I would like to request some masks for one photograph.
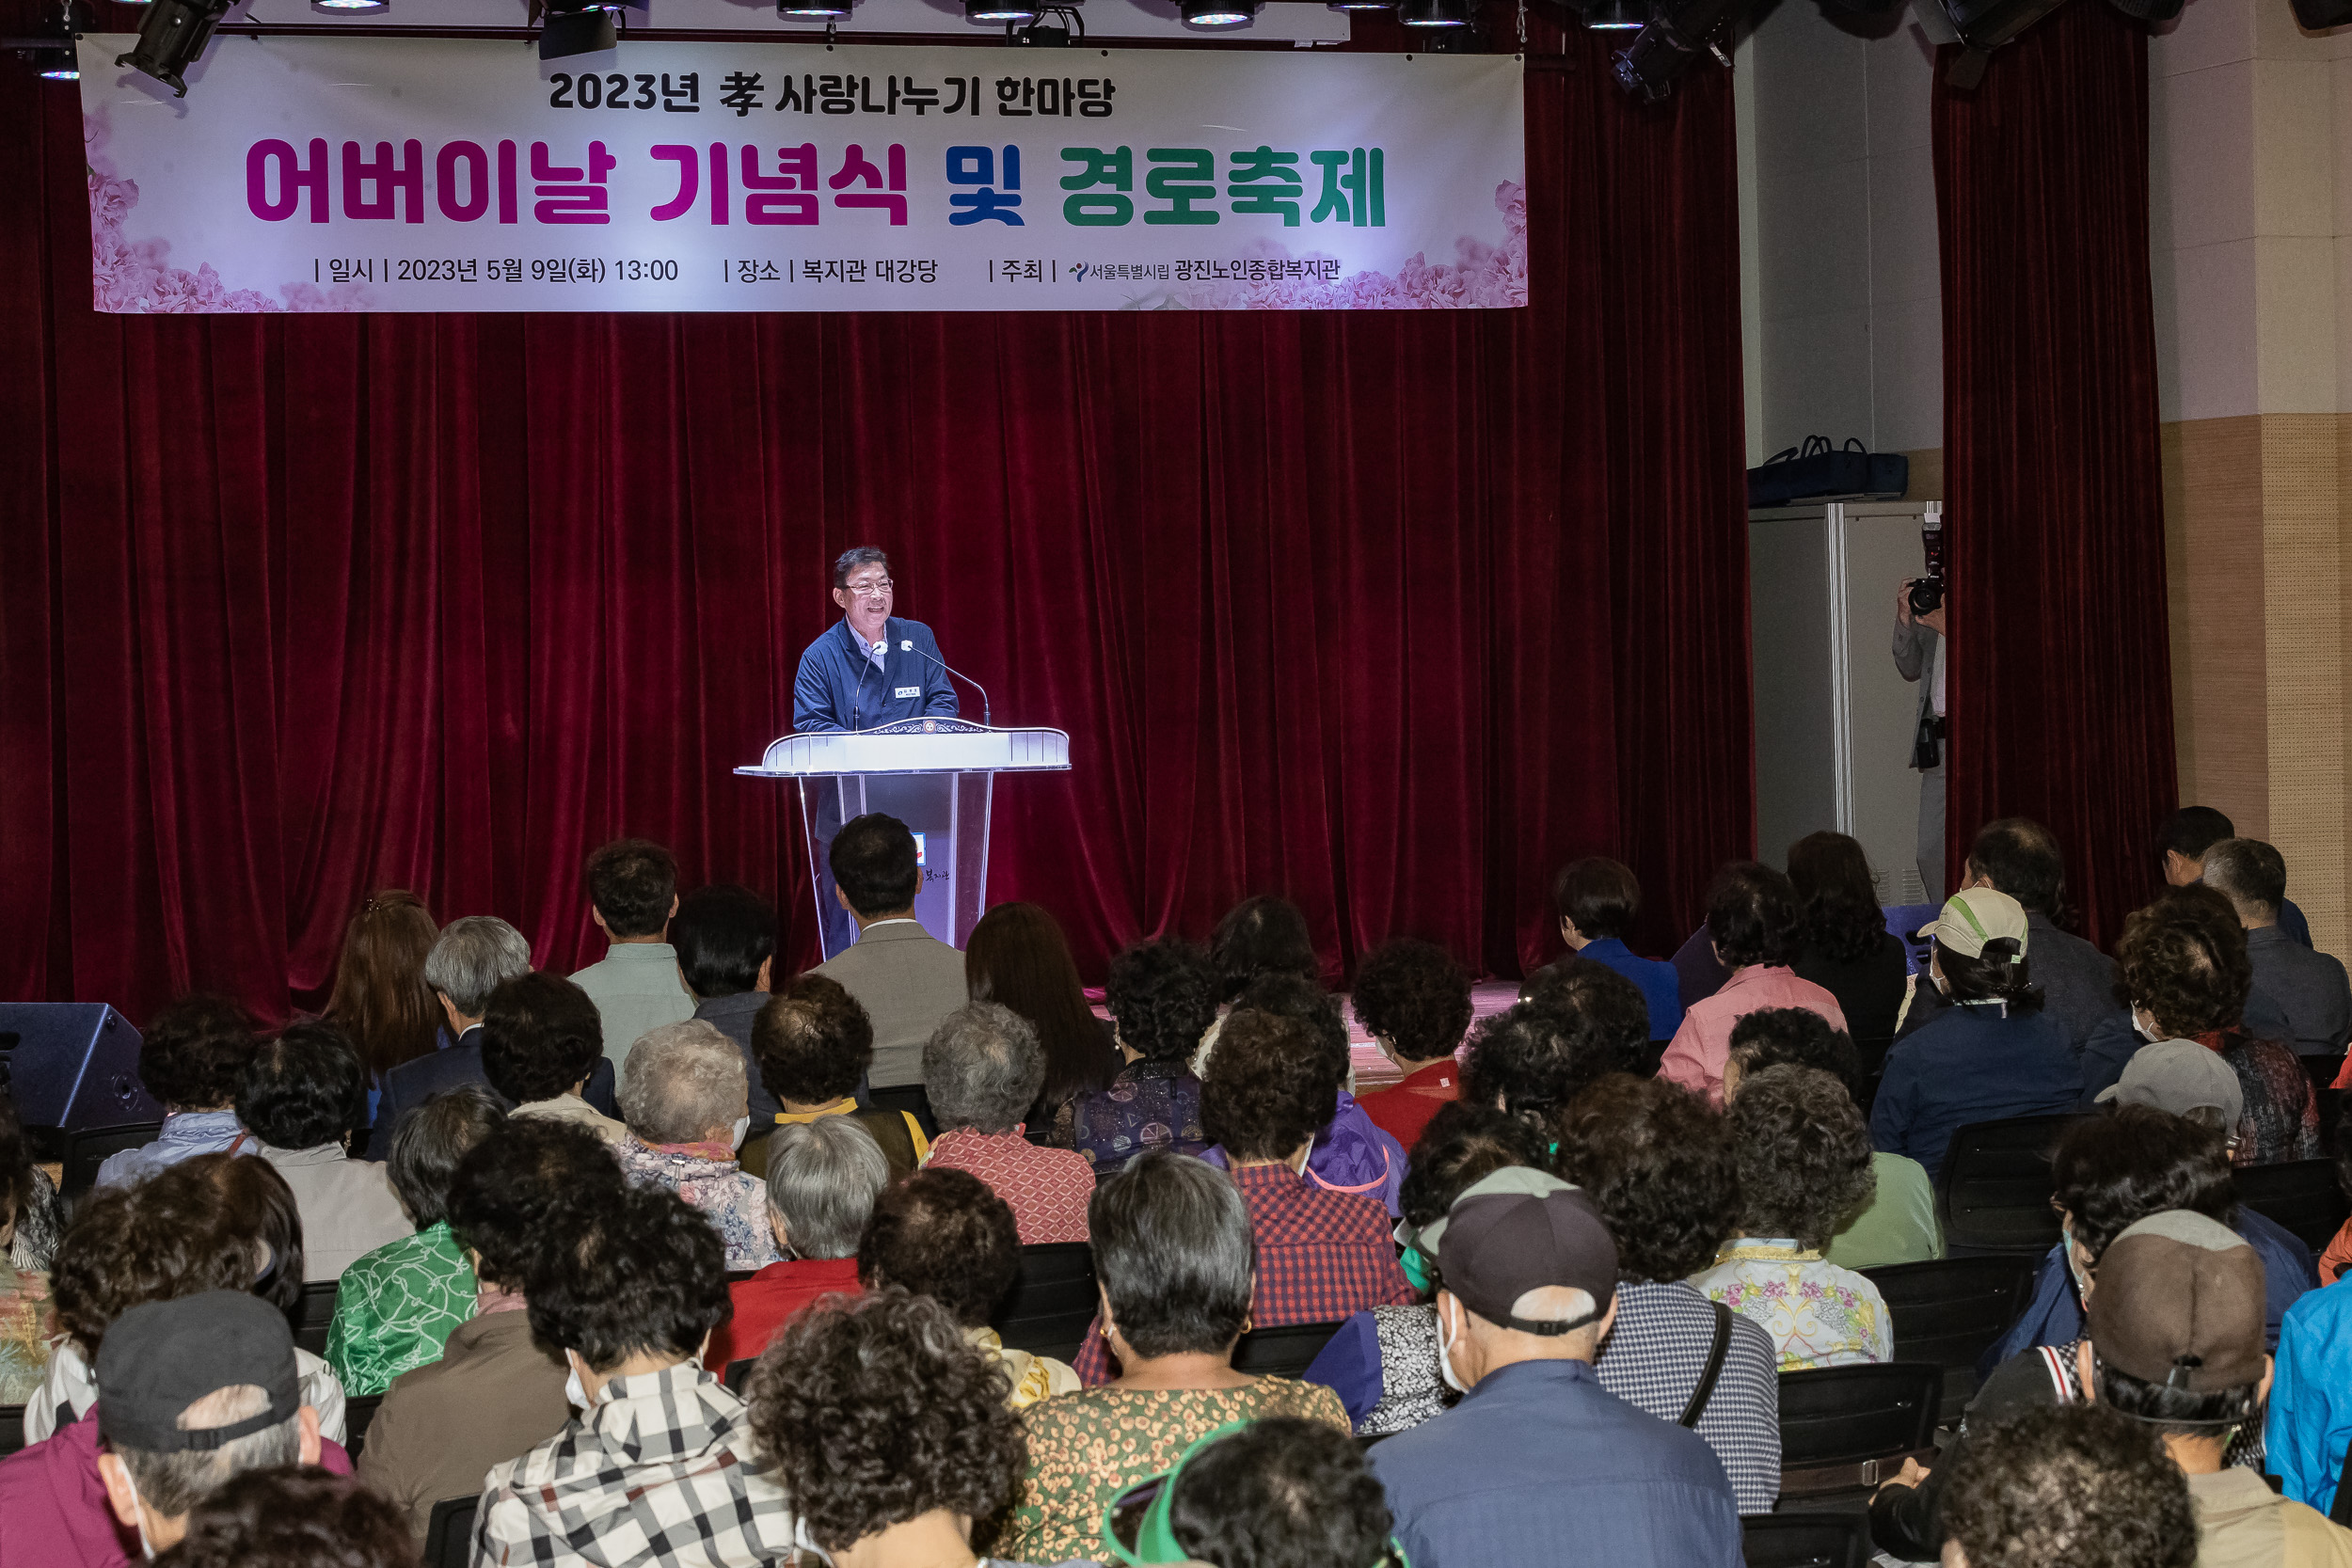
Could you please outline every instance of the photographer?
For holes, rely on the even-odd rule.
[[[1947,751],[1946,689],[1947,605],[1944,601],[1941,575],[1900,583],[1896,595],[1897,615],[1892,652],[1899,673],[1920,689],[1911,766],[1921,774],[1916,856],[1927,902],[1941,904],[1945,898]],[[1921,610],[1915,607],[1916,597],[1932,597],[1933,608]]]

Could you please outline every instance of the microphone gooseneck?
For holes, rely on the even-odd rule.
[[[993,728],[987,690],[977,681],[948,665],[941,658],[917,645],[914,639],[901,639],[900,651],[914,653],[930,661],[952,677],[963,680],[979,694],[983,706],[983,727]]]

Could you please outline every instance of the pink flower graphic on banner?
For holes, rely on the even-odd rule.
[[[368,308],[364,290],[351,283],[323,290],[314,284],[297,283],[281,286],[282,305],[253,289],[229,291],[213,264],[201,261],[194,272],[168,264],[168,242],[156,237],[134,242],[124,233],[124,224],[140,198],[136,182],[121,176],[103,151],[108,134],[107,111],[99,108],[85,115],[86,175],[91,214],[93,309],[105,313],[246,313],[357,310]]]

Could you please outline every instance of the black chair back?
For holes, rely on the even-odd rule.
[[[2328,1518],[2335,1524],[2352,1528],[2352,1449],[2348,1449],[2340,1470],[2338,1488],[2332,1499]]]
[[[1742,1559],[1747,1568],[1868,1568],[1874,1559],[1867,1513],[1857,1511],[1838,1513],[1799,1513],[1742,1516]]]
[[[2074,1114],[2017,1117],[1965,1125],[1954,1132],[1937,1178],[1937,1199],[1948,1253],[1954,1256],[1987,1253],[2043,1253],[2058,1241],[2061,1227],[2052,1207],[2051,1154],[2060,1135],[2082,1117]]]
[[[739,1397],[743,1395],[750,1375],[756,1364],[757,1356],[736,1359],[729,1362],[723,1371],[723,1381],[725,1387]]]
[[[1099,1305],[1090,1244],[1084,1243],[1057,1243],[1022,1247],[1020,1273],[1011,1291],[992,1320],[1005,1345],[1069,1362],[1076,1354]]]
[[[317,1281],[304,1284],[293,1335],[297,1347],[324,1355],[338,1287],[338,1281]]]
[[[2292,1232],[2316,1253],[2324,1249],[2352,1212],[2338,1182],[2334,1162],[2325,1159],[2241,1167],[2233,1172],[2239,1201]]]
[[[70,1202],[93,1189],[100,1165],[112,1154],[153,1142],[161,1133],[161,1122],[138,1122],[98,1128],[85,1128],[66,1133],[62,1161],[62,1196]]]
[[[25,1406],[22,1404],[0,1405],[0,1457],[19,1451],[25,1446],[24,1418]]]
[[[920,1084],[887,1087],[868,1087],[867,1096],[873,1109],[912,1113],[927,1138],[937,1138],[938,1127],[926,1091]]]
[[[1331,1322],[1255,1329],[1241,1336],[1232,1362],[1235,1370],[1255,1376],[1300,1377],[1343,1324]]]
[[[425,1568],[470,1568],[472,1558],[471,1549],[479,1497],[478,1494],[436,1501],[430,1514],[422,1560]]]
[[[1903,1457],[1932,1458],[1932,1438],[1941,1407],[1943,1368],[1932,1361],[1900,1361],[1779,1373],[1779,1421],[1783,1449],[1783,1497],[1869,1489],[1899,1469]]]
[[[1905,1361],[1934,1361],[1944,1368],[1942,1423],[1954,1422],[1977,1389],[1976,1363],[2017,1317],[2030,1290],[2034,1270],[2028,1259],[1986,1255],[1887,1266],[1862,1271],[1877,1287],[1890,1312],[1896,1359]]]
[[[364,1447],[366,1433],[385,1397],[380,1395],[347,1397],[345,1403],[345,1435],[342,1446],[353,1460],[357,1461]]]

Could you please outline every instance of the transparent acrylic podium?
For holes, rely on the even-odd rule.
[[[916,837],[921,873],[914,915],[935,938],[961,950],[985,908],[993,784],[997,773],[1069,770],[1069,736],[1062,731],[1040,728],[998,729],[948,718],[913,720],[865,731],[792,734],[771,742],[758,766],[735,768],[738,775],[794,781],[810,860],[822,954],[828,959],[855,942],[856,927],[836,897],[827,850],[841,824],[861,815],[882,812],[904,822]]]

